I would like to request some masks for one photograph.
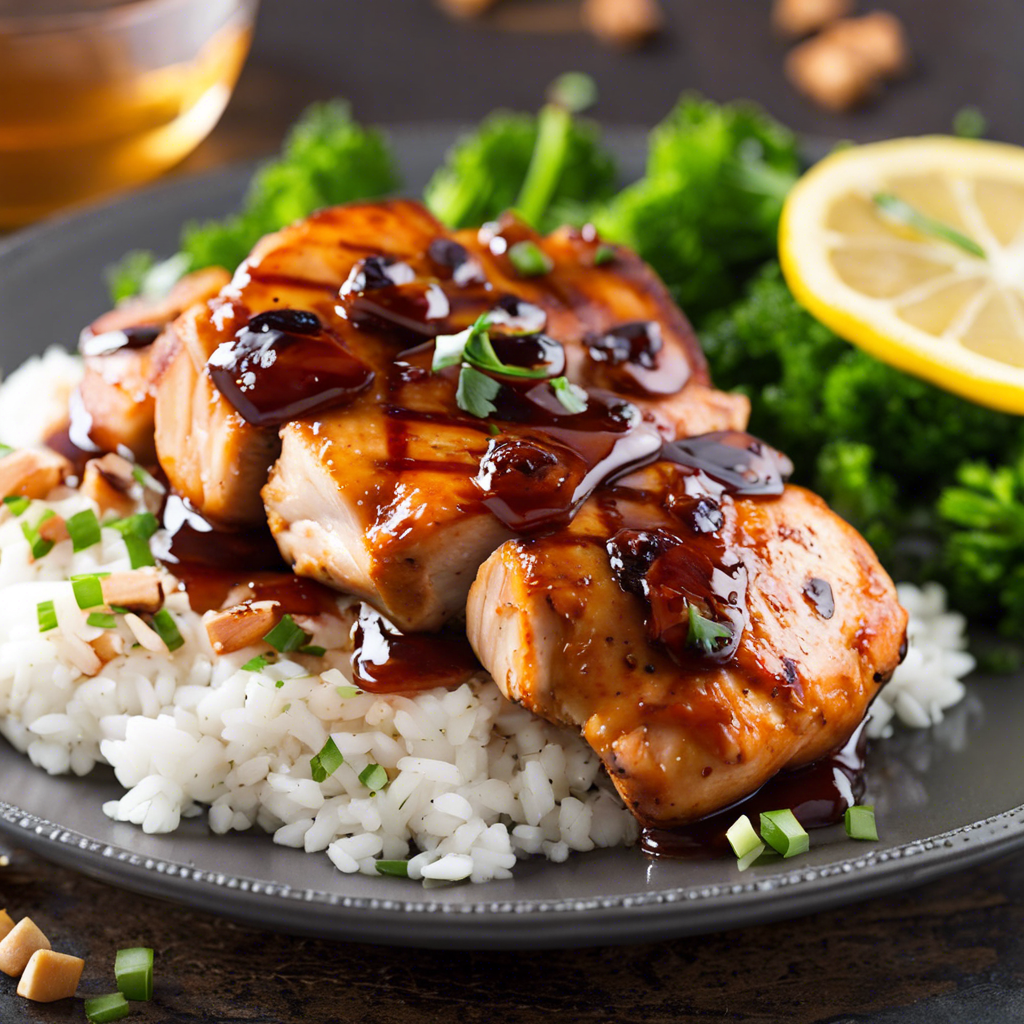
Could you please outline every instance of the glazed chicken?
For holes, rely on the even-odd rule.
[[[865,541],[818,498],[802,488],[781,485],[786,461],[747,435],[726,433],[666,446],[666,459],[626,477],[588,501],[568,528],[542,537],[509,541],[484,562],[468,598],[468,635],[480,659],[508,697],[548,720],[578,728],[601,757],[623,799],[644,824],[667,828],[694,821],[750,795],[779,771],[810,763],[843,746],[902,657],[907,616],[897,601],[894,586]]]
[[[435,629],[464,610],[466,595],[480,562],[523,524],[480,480],[482,460],[503,491],[546,488],[546,518],[568,517],[612,467],[654,451],[664,438],[745,425],[747,400],[713,390],[693,331],[652,272],[632,254],[617,249],[609,263],[594,266],[599,242],[565,230],[543,239],[510,217],[482,231],[451,235],[416,203],[399,201],[327,210],[263,240],[217,297],[184,313],[154,346],[156,453],[173,487],[209,520],[234,528],[269,522],[284,557],[298,573],[365,598],[403,629]],[[524,331],[558,362],[551,371],[595,390],[595,416],[571,423],[545,384],[488,423],[460,411],[457,401],[458,369],[431,373],[432,337],[461,331],[486,312],[496,346],[514,362],[527,348],[514,340]],[[551,262],[548,273],[519,275],[507,253],[522,242]],[[269,344],[276,349],[273,369],[259,363]],[[505,447],[498,451],[492,431],[499,423]]]

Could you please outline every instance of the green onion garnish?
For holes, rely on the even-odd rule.
[[[132,474],[135,480],[143,487],[152,490],[157,493],[162,494],[166,494],[166,488],[150,473],[142,465],[135,465],[132,470]]]
[[[296,651],[307,644],[312,637],[299,627],[290,614],[285,614],[277,625],[264,636],[263,640],[280,652],[285,653]]]
[[[112,629],[116,627],[116,618],[113,614],[105,613],[94,613],[89,614],[87,618],[87,624],[92,627],[103,629]]]
[[[0,443],[0,458],[1,458],[13,453],[15,450],[14,448],[6,444]]]
[[[149,512],[135,514],[126,518],[107,524],[121,533],[129,554],[132,569],[156,565],[155,560],[150,549],[149,540],[159,529],[159,524],[155,516]]]
[[[240,668],[242,671],[255,672],[261,671],[270,664],[270,659],[262,655],[257,655]]]
[[[363,691],[354,686],[337,686],[336,689],[337,694],[343,699],[349,699],[360,695]]]
[[[524,240],[511,245],[508,250],[508,257],[518,275],[524,277],[530,277],[542,275],[550,272],[554,265],[550,257],[533,240]]]
[[[84,1009],[87,1019],[93,1024],[104,1024],[124,1018],[130,1013],[129,1003],[121,992],[118,992],[91,998],[84,1000]]]
[[[593,266],[598,267],[603,266],[611,263],[615,261],[617,254],[615,248],[609,245],[601,244],[595,251],[593,259]]]
[[[469,338],[463,353],[465,361],[471,365],[483,370],[526,379],[543,379],[550,375],[545,367],[524,367],[506,363],[501,360],[494,348],[488,332],[484,330],[476,333]]]
[[[776,811],[762,812],[760,816],[760,827],[762,839],[786,859],[808,851],[809,845],[809,836],[790,809],[782,809]]]
[[[282,680],[278,680],[275,684],[275,688],[279,689],[284,687],[286,681]]]
[[[586,411],[588,403],[588,395],[584,389],[570,382],[566,376],[551,379],[551,385],[561,405],[572,415],[576,415]]]
[[[44,633],[57,628],[58,622],[54,602],[50,600],[37,603],[37,615],[39,632]]]
[[[183,646],[185,642],[173,617],[169,611],[164,608],[155,613],[152,617],[152,623],[153,627],[165,644],[171,653]]]
[[[375,866],[378,873],[382,875],[407,878],[408,876],[408,861],[402,860],[376,860]]]
[[[689,626],[687,638],[687,645],[700,651],[705,654],[712,654],[719,640],[732,638],[732,630],[728,625],[720,623],[701,614],[692,602],[688,607],[689,619]]]
[[[31,499],[23,496],[11,495],[3,499],[4,504],[8,507],[14,516],[18,517],[24,513],[31,504]]]
[[[747,815],[741,815],[726,832],[726,838],[736,857],[742,859],[760,846],[763,851],[763,845]]]
[[[384,789],[388,783],[388,776],[386,770],[381,766],[377,764],[369,764],[358,776],[360,782],[369,789],[374,792],[378,792]]]
[[[454,335],[440,335],[435,338],[435,346],[431,368],[435,372],[462,362],[467,344],[477,333],[485,333],[489,326],[489,315],[485,313],[478,317],[476,321],[468,328]]]
[[[118,950],[115,959],[115,976],[118,989],[123,996],[132,1001],[150,1001],[153,995],[153,971],[154,953],[152,949],[139,947]]]
[[[323,657],[326,653],[326,648],[315,645],[306,645],[300,648],[299,648],[297,653],[314,657]]]
[[[464,365],[460,372],[456,396],[456,401],[458,408],[478,418],[485,418],[495,412],[496,408],[494,401],[501,389],[500,383],[469,365]]]
[[[51,551],[54,546],[54,542],[45,539],[40,536],[39,529],[47,520],[54,518],[55,514],[52,510],[46,510],[34,527],[24,521],[21,525],[23,534],[30,545],[33,559],[39,560]]]
[[[97,607],[105,604],[102,589],[102,579],[111,574],[108,573],[74,575],[71,578],[74,594],[79,608],[85,610]]]
[[[332,737],[328,739],[321,751],[310,760],[312,779],[321,784],[345,762]]]
[[[99,522],[94,512],[90,509],[86,509],[71,516],[65,523],[73,544],[73,549],[76,553],[89,548],[101,542],[101,531]]]
[[[851,839],[869,841],[877,841],[878,837],[874,809],[873,805],[855,805],[848,808],[845,813],[845,827],[847,834]]]
[[[949,225],[923,213],[893,194],[885,193],[878,193],[873,196],[873,202],[889,220],[912,228],[922,233],[954,245],[974,256],[981,258],[986,258],[985,250],[975,241]]]

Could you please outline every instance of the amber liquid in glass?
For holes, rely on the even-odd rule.
[[[8,29],[18,20],[4,21],[5,4],[0,1],[0,227],[17,227],[59,209],[154,178],[187,155],[215,125],[225,106],[250,46],[253,4],[224,4],[225,17],[212,10],[218,0],[155,0],[165,8],[159,19],[145,18],[149,2],[106,5],[121,25],[109,26],[89,20],[78,26],[23,32]]]

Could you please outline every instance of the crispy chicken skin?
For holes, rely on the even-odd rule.
[[[122,447],[129,449],[139,460],[148,463],[155,461],[153,379],[154,375],[153,344],[125,345],[103,354],[89,354],[91,350],[104,351],[103,339],[110,338],[113,346],[124,339],[115,336],[142,329],[141,339],[154,338],[185,310],[212,297],[228,282],[230,275],[221,268],[213,267],[188,275],[178,282],[166,297],[158,301],[134,300],[103,314],[83,332],[81,342],[84,354],[85,370],[77,399],[87,421],[89,439],[103,451],[116,451]]]
[[[546,537],[508,541],[484,563],[471,590],[467,610],[468,635],[478,655],[507,696],[550,721],[578,727],[602,759],[624,800],[645,825],[677,827],[727,806],[756,790],[778,771],[812,762],[844,744],[901,658],[907,617],[897,602],[894,587],[866,542],[818,498],[800,487],[786,487],[780,497],[721,497],[714,485],[662,461],[589,500],[569,528]],[[672,629],[652,640],[652,617],[665,627],[666,602],[656,608],[616,573],[608,544],[620,531],[666,531],[678,543],[675,580],[669,573],[667,593],[687,592],[687,574],[703,564],[706,536],[683,526],[672,510],[706,496],[718,502],[722,514],[716,570],[746,577],[745,617],[734,654],[720,659],[670,640]],[[645,586],[667,585],[664,572],[656,584],[660,559],[650,569]]]

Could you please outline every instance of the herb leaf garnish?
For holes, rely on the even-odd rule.
[[[569,414],[575,415],[586,411],[588,403],[588,396],[586,391],[579,386],[569,381],[567,377],[563,376],[551,380],[551,385],[559,401]]]
[[[456,403],[461,410],[479,418],[485,418],[495,412],[496,408],[494,401],[501,388],[500,383],[468,364],[464,364],[460,373],[456,395]]]
[[[704,616],[697,609],[693,603],[688,605],[689,627],[687,638],[687,645],[705,654],[710,654],[714,652],[719,640],[729,640],[733,635],[732,629],[727,625]]]

